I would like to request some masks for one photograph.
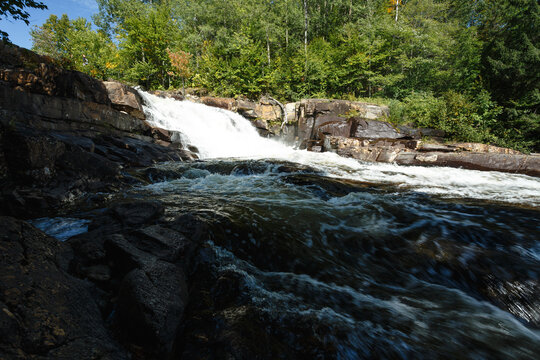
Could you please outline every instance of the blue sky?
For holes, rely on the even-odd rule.
[[[52,14],[60,16],[65,13],[72,19],[79,17],[84,17],[90,20],[92,15],[98,11],[98,7],[95,0],[40,0],[48,6],[48,10],[30,9],[26,9],[30,14],[30,25],[28,26],[22,21],[15,21],[9,18],[4,17],[0,18],[0,29],[8,33],[10,40],[15,44],[27,48],[31,48],[32,44],[30,35],[30,31],[33,26],[41,26],[48,18]]]

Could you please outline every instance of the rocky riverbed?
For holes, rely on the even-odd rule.
[[[540,350],[538,209],[540,198],[539,176],[538,158],[480,144],[422,144],[421,135],[444,136],[429,129],[396,128],[384,121],[388,109],[369,104],[314,99],[281,106],[270,98],[257,103],[244,100],[203,98],[196,101],[245,114],[264,136],[278,136],[313,152],[299,152],[279,145],[280,156],[197,160],[209,151],[176,130],[156,127],[155,109],[144,108],[140,93],[118,82],[102,82],[80,73],[61,69],[51,60],[23,49],[0,44],[0,359],[110,359],[431,358],[534,358]],[[253,134],[228,113],[212,113],[230,120],[236,133],[251,136],[218,147],[252,146]],[[452,166],[517,173],[521,175],[438,168],[424,174],[416,167],[398,167],[393,163]],[[261,140],[254,135],[259,146],[277,146]],[[378,167],[358,160],[387,163]]]

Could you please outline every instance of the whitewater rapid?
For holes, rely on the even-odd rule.
[[[158,97],[142,91],[140,93],[144,100],[144,111],[150,124],[162,128],[181,132],[185,142],[198,148],[202,159],[265,159],[289,161],[309,166],[321,171],[327,176],[374,183],[390,184],[402,189],[450,198],[466,198],[506,202],[531,206],[540,206],[540,180],[530,176],[489,171],[480,171],[440,167],[399,166],[395,164],[362,162],[354,159],[341,157],[333,153],[317,153],[294,149],[278,141],[260,137],[250,121],[233,112],[196,103]]]

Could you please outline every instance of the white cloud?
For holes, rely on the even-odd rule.
[[[80,6],[93,11],[97,11],[98,10],[98,6],[95,0],[72,0],[70,1]]]

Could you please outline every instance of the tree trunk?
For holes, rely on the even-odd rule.
[[[186,93],[185,92],[185,79],[186,78],[182,77],[182,94],[185,98]]]
[[[281,110],[282,123],[281,128],[282,130],[283,128],[287,122],[287,115],[285,107],[282,103],[272,97],[268,95],[268,98],[276,103],[277,103]]]
[[[267,53],[268,65],[270,68],[271,62],[271,58],[270,45],[269,38],[268,25],[266,28],[266,35],[267,49]]]
[[[305,62],[305,70],[307,74],[308,52],[307,54],[308,34],[308,14],[307,7],[308,5],[306,0],[303,1],[304,7],[304,42]]]

